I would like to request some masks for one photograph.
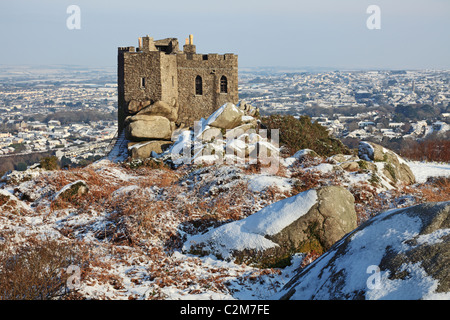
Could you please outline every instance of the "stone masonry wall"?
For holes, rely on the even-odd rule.
[[[180,107],[178,123],[183,123],[187,125],[192,125],[194,121],[209,115],[226,102],[238,103],[238,65],[237,56],[232,54],[221,55],[213,54],[204,55],[200,54],[189,55],[193,58],[189,59],[187,54],[177,54],[178,78],[178,94]],[[195,95],[195,79],[198,75],[202,78],[203,88],[203,95]],[[220,93],[220,80],[222,76],[227,77],[228,87],[227,93]]]

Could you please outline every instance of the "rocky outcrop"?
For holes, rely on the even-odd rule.
[[[405,184],[407,185],[415,183],[415,177],[408,165],[401,157],[394,152],[372,142],[360,142],[358,152],[359,158],[366,161],[371,161],[380,163],[384,163],[381,168],[382,174],[388,178],[393,185],[401,184]]]
[[[185,243],[184,250],[195,253],[213,254],[226,259],[234,259],[238,262],[243,262],[266,266],[278,265],[291,256],[295,252],[324,252],[345,235],[356,227],[356,213],[354,207],[354,199],[350,192],[341,187],[331,186],[316,190],[312,189],[272,204],[244,219],[226,224],[203,234],[194,236]]]
[[[199,163],[221,163],[225,161],[230,161],[244,163],[246,159],[250,157],[255,163],[257,158],[266,164],[272,163],[273,159],[278,159],[279,149],[277,145],[272,144],[272,140],[267,138],[266,134],[258,135],[258,119],[248,115],[232,103],[226,103],[217,110],[207,119],[201,119],[195,123],[193,130],[178,137],[173,145],[167,153],[160,156],[168,158],[175,165],[192,161]],[[247,105],[247,111],[253,110],[251,106]]]
[[[175,100],[170,103],[162,101],[157,101],[152,104],[146,101],[131,101],[128,107],[129,116],[125,119],[125,137],[131,142],[153,142],[150,144],[140,144],[129,148],[129,154],[134,158],[138,158],[149,157],[153,151],[157,153],[164,152],[156,145],[167,145],[163,142],[156,143],[157,140],[170,142],[172,140],[176,142],[178,139],[172,139],[180,128],[176,128],[175,122],[178,120],[178,102]],[[226,131],[230,131],[229,135],[233,138],[237,135],[241,135],[257,127],[257,121],[252,115],[258,114],[257,109],[244,102],[240,108],[231,103],[226,103],[217,110],[206,120],[200,119],[200,127],[199,134],[195,138],[200,141],[205,142],[209,142],[226,138]],[[203,146],[199,149],[212,150],[211,146]]]
[[[450,201],[438,203],[428,203],[406,208],[387,211],[372,218],[339,241],[325,254],[294,276],[274,298],[289,299],[392,299],[448,299],[450,295],[449,268],[448,268],[450,249]]]

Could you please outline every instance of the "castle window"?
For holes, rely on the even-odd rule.
[[[145,79],[146,81],[145,77],[142,77],[140,80],[140,86],[141,88],[145,88]]]
[[[195,79],[195,94],[197,95],[201,95],[203,94],[202,83],[202,78],[199,76],[198,75]]]
[[[227,83],[227,78],[224,76],[222,76],[220,80],[220,93],[226,93],[228,92],[227,87],[228,86]]]

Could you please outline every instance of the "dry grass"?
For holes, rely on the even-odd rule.
[[[0,256],[0,300],[45,300],[62,298],[68,294],[67,285],[69,278],[69,274],[64,271],[71,265],[81,266],[83,262],[73,244],[66,244],[60,241],[50,240],[43,241],[34,241],[27,246],[19,248],[13,251],[11,249],[3,250]]]
[[[247,175],[266,173],[279,176],[282,177],[287,177],[288,175],[288,171],[285,166],[284,166],[278,162],[278,159],[274,158],[269,160],[264,163],[259,160],[256,161],[256,163],[249,163],[244,166],[244,173],[249,174]]]
[[[417,190],[421,195],[423,201],[428,202],[433,202],[450,201],[450,177],[440,177],[436,178],[430,179],[425,183],[418,186]]]

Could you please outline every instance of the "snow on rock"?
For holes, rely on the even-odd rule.
[[[313,299],[321,300],[336,299],[450,299],[450,289],[447,277],[447,255],[450,249],[450,218],[450,201],[438,203],[429,203],[401,209],[389,210],[372,218],[339,241],[326,253],[292,278],[285,287],[272,298],[308,300]]]
[[[29,205],[28,205],[24,202],[20,200],[14,195],[8,191],[3,189],[0,189],[0,208],[5,205],[9,205],[13,210],[29,212],[31,212],[31,209]]]
[[[287,167],[291,166],[292,165],[297,161],[300,160],[300,161],[306,157],[304,156],[309,156],[314,158],[319,156],[316,152],[310,149],[300,149],[302,150],[298,150],[295,154],[290,157],[284,158],[282,159],[281,164]]]
[[[369,161],[373,160],[374,153],[374,149],[372,145],[370,143],[363,141],[362,140],[359,144],[359,156],[362,160]]]
[[[231,129],[235,127],[241,123],[243,114],[234,104],[230,103],[226,103],[223,105],[212,114],[208,118],[204,124],[204,126],[209,126],[221,128],[226,129]]]
[[[38,177],[42,174],[46,172],[46,170],[38,167],[32,166],[27,169],[28,170],[22,171],[17,171],[15,170],[11,172],[6,173],[5,175],[0,178],[0,187],[2,182],[9,183],[14,183],[20,181],[30,180],[34,179]]]
[[[361,141],[359,144],[358,154],[360,158],[366,161],[372,161],[378,165],[381,161],[384,164],[380,171],[390,182],[391,185],[395,187],[399,184],[403,184],[407,185],[414,184],[416,181],[413,173],[405,160],[394,152],[374,143]]]
[[[66,195],[77,194],[79,195],[84,194],[88,191],[88,187],[86,182],[83,180],[77,180],[65,186],[60,190],[56,193],[54,194],[53,199],[54,200],[58,199],[59,197],[63,197]]]
[[[292,156],[292,157],[296,159],[301,159],[307,155],[316,156],[318,156],[316,152],[310,149],[302,149],[298,151]]]
[[[224,105],[215,112],[206,120],[202,119],[194,123],[194,130],[185,130],[178,134],[176,141],[167,152],[160,154],[160,158],[170,159],[175,165],[188,164],[193,162],[197,164],[203,163],[210,164],[234,163],[243,164],[251,159],[256,162],[256,158],[273,159],[279,155],[280,149],[272,141],[256,133],[254,124],[245,124],[241,125],[243,113],[232,104],[229,103]],[[246,116],[245,120],[252,118],[256,124],[256,119]]]
[[[317,195],[315,190],[309,190],[293,197],[282,200],[272,204],[244,219],[229,223],[208,231],[207,233],[193,236],[188,239],[183,246],[183,250],[188,251],[199,245],[203,246],[202,250],[213,252],[227,259],[231,258],[234,251],[251,250],[263,250],[277,246],[277,244],[266,238],[265,235],[274,235],[306,213],[317,202]]]
[[[305,171],[311,171],[309,170],[318,171],[324,173],[329,173],[334,171],[335,170],[334,165],[326,163],[321,163],[321,164],[307,168],[306,167]]]
[[[169,150],[170,153],[178,155],[178,154],[182,154],[184,150],[189,150],[189,154],[192,142],[192,135],[193,135],[192,131],[186,130],[187,131],[182,131],[175,142]]]

